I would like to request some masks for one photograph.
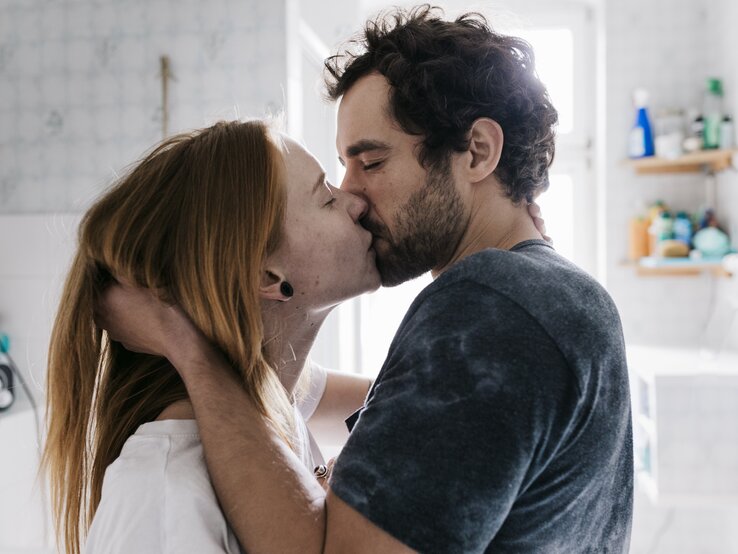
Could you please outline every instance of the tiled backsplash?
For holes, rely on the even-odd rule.
[[[170,56],[174,77],[170,84],[170,130],[174,132],[204,125],[218,119],[272,113],[282,108],[286,75],[286,40],[274,40],[285,35],[285,3],[250,0],[177,0],[120,0],[112,1],[70,0],[60,3],[5,0],[0,8],[0,213],[79,211],[124,167],[161,139],[162,104],[159,56]]]

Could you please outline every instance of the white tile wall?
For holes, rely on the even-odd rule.
[[[701,93],[705,77],[715,74],[724,78],[727,92],[726,106],[738,115],[738,35],[734,30],[738,17],[738,4],[729,0],[621,0],[604,2],[607,50],[607,199],[607,284],[621,311],[627,340],[631,343],[698,346],[708,317],[712,287],[717,287],[717,302],[722,304],[738,300],[738,279],[713,281],[710,277],[690,278],[637,278],[629,270],[618,266],[626,252],[626,223],[643,200],[665,199],[677,209],[694,209],[704,202],[704,187],[700,177],[636,177],[619,162],[625,157],[625,139],[633,118],[629,95],[635,86],[645,86],[650,92],[655,106],[701,107]],[[738,530],[735,525],[738,507],[666,507],[654,504],[639,490],[636,494],[631,554],[715,554],[738,553]],[[735,230],[738,219],[738,180],[734,173],[720,176],[719,208],[722,221]]]
[[[282,85],[286,78],[285,1],[263,2],[256,0],[71,0],[59,3],[4,0],[0,5],[0,330],[11,336],[11,353],[43,408],[47,349],[52,323],[66,271],[76,244],[76,229],[81,213],[115,176],[161,138],[159,55],[169,55],[175,79],[170,86],[170,132],[202,126],[221,118],[256,116],[277,112],[285,106]],[[28,411],[0,416],[0,435],[3,478],[0,482],[0,553],[46,547],[48,522],[39,489],[34,487],[37,456],[32,414]]]
[[[702,177],[692,175],[637,177],[623,163],[627,134],[635,116],[631,102],[632,89],[641,86],[650,91],[652,108],[701,106],[701,93],[705,78],[713,72],[717,62],[711,58],[715,31],[710,24],[724,4],[718,1],[680,0],[652,0],[645,2],[627,0],[605,3],[607,63],[606,68],[607,112],[607,215],[606,223],[608,254],[607,284],[621,311],[627,340],[632,343],[653,344],[696,345],[706,322],[711,283],[710,278],[637,278],[630,269],[620,266],[627,253],[627,222],[645,204],[662,198],[674,209],[695,210],[705,204],[705,190]]]
[[[161,85],[159,77],[159,55],[169,55],[175,80],[170,85],[170,132],[198,127],[218,119],[235,117],[236,109],[243,116],[275,112],[284,106],[282,88],[286,75],[286,41],[274,37],[284,37],[286,3],[249,0],[105,0],[70,0],[61,4],[7,0],[0,5],[0,213],[79,211],[108,183],[115,172],[134,160],[161,138]]]

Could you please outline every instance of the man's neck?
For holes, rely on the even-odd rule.
[[[518,205],[513,204],[502,192],[498,186],[479,187],[471,202],[471,210],[468,225],[454,253],[447,262],[431,271],[434,279],[452,266],[468,256],[489,248],[508,250],[523,241],[543,238],[529,215],[527,205],[523,202]]]

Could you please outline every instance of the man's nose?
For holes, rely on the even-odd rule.
[[[347,170],[344,175],[344,176],[340,185],[340,189],[351,194],[358,195],[362,192],[357,179],[353,176],[353,171]]]
[[[349,213],[353,221],[357,224],[367,213],[369,208],[368,203],[362,196],[350,193],[342,188],[342,192],[346,193],[348,199],[347,204]]]

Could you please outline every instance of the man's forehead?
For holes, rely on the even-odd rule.
[[[381,95],[347,96],[343,98],[339,106],[336,143],[338,150],[349,156],[359,154],[359,150],[363,151],[380,148],[388,148],[394,127],[386,109],[387,103],[385,98]],[[357,87],[362,83],[357,82]]]
[[[339,102],[338,111],[339,125],[346,127],[360,124],[364,126],[371,124],[387,124],[389,119],[387,111],[389,96],[389,86],[382,75],[369,75],[361,78],[349,88]]]

